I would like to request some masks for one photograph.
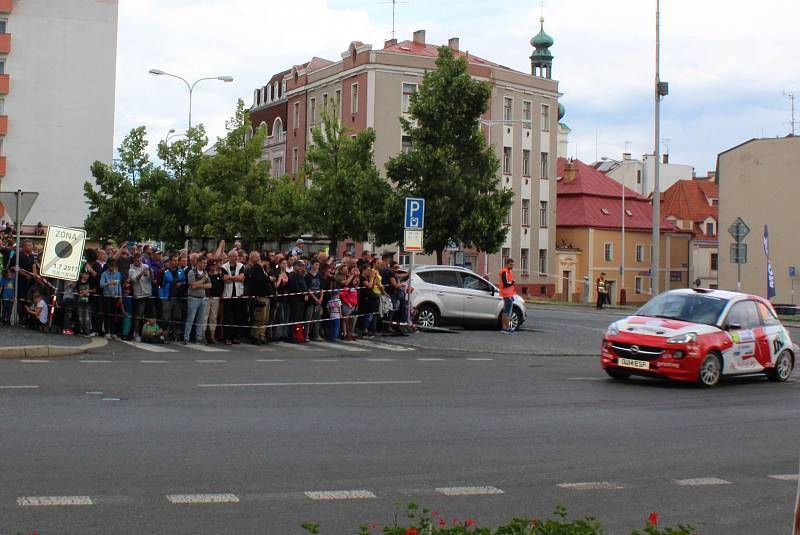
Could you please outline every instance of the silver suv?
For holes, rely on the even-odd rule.
[[[411,303],[417,312],[417,325],[431,327],[448,324],[499,326],[503,304],[498,287],[470,270],[462,267],[443,265],[416,265],[409,281],[414,290],[411,294]],[[516,331],[526,320],[526,309],[524,299],[515,295],[513,312],[509,326]]]

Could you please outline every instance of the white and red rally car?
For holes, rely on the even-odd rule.
[[[608,375],[616,379],[627,379],[631,374],[661,376],[677,380],[696,382],[702,386],[711,387],[717,385],[723,375],[733,375],[763,373],[772,381],[786,381],[791,375],[798,349],[793,343],[787,330],[780,322],[770,302],[760,297],[733,292],[703,289],[681,289],[662,293],[651,300],[633,315],[611,324],[604,335],[602,346],[601,365]]]

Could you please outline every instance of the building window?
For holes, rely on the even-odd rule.
[[[711,205],[714,206],[718,206],[719,204],[719,199],[712,199],[711,201]]]
[[[604,245],[604,261],[609,262],[613,261],[613,244],[611,243],[606,242]]]
[[[316,98],[311,98],[309,102],[309,124],[313,126],[314,125],[316,124]]]
[[[412,149],[412,140],[411,136],[403,135],[402,137],[402,141],[401,152],[403,153],[407,153],[411,151]]]
[[[714,223],[706,223],[706,234],[709,236],[714,236],[715,232]]]
[[[0,19],[0,33],[4,34],[7,33],[7,24],[8,20],[6,19]]]
[[[541,160],[540,178],[545,179],[549,179],[549,154],[543,151],[540,156]]]
[[[513,114],[513,102],[512,98],[504,97],[503,119],[507,121],[511,121]]]
[[[540,228],[548,228],[548,205],[547,201],[540,201],[540,213],[539,211],[540,219]]]
[[[285,94],[286,90],[287,83],[285,79],[283,79],[281,85],[281,97]]]
[[[636,246],[636,261],[637,263],[641,263],[645,261],[645,250],[644,245],[638,244]]]
[[[522,175],[525,177],[530,177],[530,155],[531,151],[529,150],[523,149],[522,154]]]
[[[549,105],[542,104],[541,107],[541,131],[546,131],[546,132],[550,130],[550,109]]]
[[[299,169],[298,168],[299,163],[298,152],[298,148],[293,148],[292,157],[292,170],[293,174],[297,174]]]
[[[521,226],[529,226],[529,222],[530,200],[528,199],[522,199],[521,204]]]
[[[355,83],[351,85],[351,113],[356,115],[359,111],[359,83]]]
[[[512,207],[510,207],[505,216],[503,221],[503,225],[507,226],[511,226],[512,216]]]
[[[539,267],[538,267],[540,275],[547,275],[547,249],[539,249]]]
[[[328,110],[329,100],[327,92],[322,95],[322,113],[327,114]]]
[[[5,73],[5,60],[0,60],[0,75],[6,74]]]
[[[638,295],[643,293],[643,277],[639,276],[638,275],[635,279],[635,293]]]
[[[299,102],[295,102],[293,106],[293,128],[296,129],[299,127],[300,119],[300,104]]]
[[[507,175],[511,175],[512,163],[511,159],[512,157],[512,149],[509,147],[504,147],[503,152],[503,173]]]
[[[525,248],[521,248],[521,265],[522,275],[525,276],[529,275],[529,249]]]
[[[4,106],[5,108],[5,100],[4,98],[0,98],[0,116],[5,115]]]
[[[410,103],[412,95],[416,92],[417,88],[416,84],[406,83],[402,83],[402,96],[401,109],[402,113],[408,113],[409,111]]]
[[[283,157],[278,157],[273,160],[273,177],[278,177],[283,176],[284,172],[283,167]]]
[[[717,271],[718,269],[718,254],[713,252],[710,256],[710,267],[711,271]]]
[[[523,106],[522,117],[523,121],[528,121],[529,123],[532,119],[532,101],[523,101]],[[530,124],[525,126],[530,127]]]
[[[505,247],[501,249],[502,265],[505,266],[506,259],[507,260],[510,256],[510,248],[505,248]]]
[[[336,101],[334,105],[338,117],[341,117],[341,104],[342,106],[341,97],[341,90],[336,90],[335,93],[335,99]]]

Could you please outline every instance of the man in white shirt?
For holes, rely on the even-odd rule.
[[[244,299],[244,283],[245,277],[243,264],[239,263],[239,257],[237,249],[232,249],[228,254],[228,261],[220,267],[225,285],[223,293],[224,321],[226,325],[223,329],[225,334],[226,345],[239,344],[242,337],[248,327],[246,315],[247,305]]]

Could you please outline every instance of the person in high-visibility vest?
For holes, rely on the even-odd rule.
[[[509,327],[511,316],[513,312],[513,301],[516,294],[513,276],[514,259],[508,258],[505,261],[504,267],[500,272],[500,294],[503,299],[503,309],[501,318],[502,326],[501,332],[505,334],[516,334],[514,330]]]
[[[602,309],[604,304],[608,304],[608,285],[605,279],[605,273],[601,273],[599,277],[596,282],[597,286],[597,298],[596,309]]]

